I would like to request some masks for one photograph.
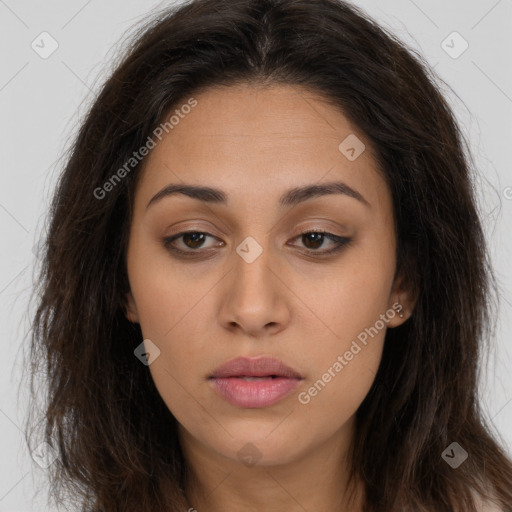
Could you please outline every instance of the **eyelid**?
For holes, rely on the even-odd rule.
[[[353,238],[351,237],[337,235],[323,228],[305,227],[302,231],[290,238],[291,241],[295,240],[305,234],[314,234],[316,233],[326,235],[323,237],[336,245],[330,249],[311,249],[305,248],[301,249],[302,254],[306,256],[312,256],[320,259],[337,253],[353,242]],[[182,256],[182,258],[199,259],[201,258],[206,259],[210,257],[215,247],[206,248],[200,247],[196,249],[180,249],[172,245],[172,243],[187,234],[202,234],[207,238],[211,238],[219,240],[219,238],[206,231],[198,229],[188,229],[163,238],[163,246],[169,251]],[[286,244],[294,247],[296,244]],[[226,244],[222,240],[221,244]],[[219,248],[219,243],[215,246]]]
[[[164,237],[163,240],[165,247],[170,246],[172,242],[181,238],[187,234],[193,234],[197,233],[205,235],[205,237],[212,238],[218,240],[220,239],[218,237],[206,231],[199,229],[186,229],[188,230],[181,231]],[[200,249],[202,248],[196,250],[190,249],[181,252],[187,252],[191,253],[193,252],[198,253],[202,250],[204,252],[209,250],[211,248],[205,249]],[[179,252],[179,249],[174,248]],[[224,245],[226,243],[222,242]]]
[[[345,247],[349,245],[354,241],[353,237],[343,236],[337,235],[327,230],[321,228],[317,229],[313,228],[307,228],[290,239],[294,240],[305,234],[315,233],[324,234],[326,239],[327,239],[336,245],[330,249],[321,249],[317,250],[304,248],[302,252],[307,255],[315,256],[319,258],[328,256],[340,252]]]

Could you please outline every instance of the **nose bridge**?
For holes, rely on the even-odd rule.
[[[234,275],[234,284],[237,288],[237,292],[240,298],[252,295],[254,300],[256,294],[268,294],[273,280],[269,275],[273,275],[271,268],[269,240],[264,234],[260,234],[257,239],[252,236],[247,236],[236,248]],[[266,297],[267,300],[271,297]]]
[[[224,298],[222,309],[222,321],[231,326],[235,323],[246,332],[260,332],[266,325],[284,324],[287,308],[280,294],[279,280],[276,275],[276,266],[272,260],[268,237],[259,233],[258,238],[250,236],[246,237],[235,249],[234,258],[234,266]]]

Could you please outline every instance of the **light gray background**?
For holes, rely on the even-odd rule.
[[[0,230],[0,312],[2,353],[0,379],[3,391],[0,397],[0,442],[2,458],[0,468],[0,512],[45,511],[45,489],[33,498],[43,481],[44,471],[33,462],[22,437],[22,426],[26,411],[26,401],[16,401],[22,363],[22,349],[27,343],[30,324],[26,305],[31,290],[35,260],[33,251],[58,171],[57,160],[74,134],[76,126],[95,92],[108,72],[115,45],[130,27],[152,10],[172,3],[135,0],[54,0],[42,2],[23,0],[0,0],[1,68],[0,73],[1,141]],[[443,87],[472,145],[473,154],[482,176],[479,193],[493,260],[501,288],[501,309],[496,332],[495,350],[490,354],[488,371],[483,382],[483,406],[508,448],[512,452],[512,392],[510,332],[512,328],[512,242],[510,224],[512,217],[512,177],[510,151],[512,140],[512,0],[452,0],[448,1],[406,0],[356,0],[357,4],[422,54],[451,88]],[[451,58],[441,44],[454,30],[469,43],[468,49],[457,58]],[[60,46],[49,58],[43,59],[31,47],[33,40],[41,46],[39,34],[48,31]],[[456,53],[461,47],[461,41],[448,42]]]

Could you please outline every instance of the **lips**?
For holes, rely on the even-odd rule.
[[[269,357],[251,358],[239,357],[228,362],[216,369],[210,378],[250,377],[280,377],[302,379],[301,374],[296,371],[277,359]]]
[[[286,397],[292,390],[296,388],[303,378],[299,372],[286,365],[280,360],[271,357],[249,358],[240,357],[226,363],[215,370],[209,377],[209,381],[214,390],[231,404],[239,407],[254,408],[267,407],[276,403]]]

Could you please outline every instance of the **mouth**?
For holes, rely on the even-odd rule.
[[[236,378],[241,379],[247,381],[258,381],[270,379],[281,378],[280,376],[273,375],[270,375],[266,376],[239,376],[229,377],[232,378]]]
[[[303,377],[300,373],[274,358],[266,357],[258,358],[237,358],[226,363],[214,371],[208,378],[210,384],[217,393],[228,402],[238,407],[249,408],[261,408],[270,406],[280,401],[290,394],[299,384]]]

